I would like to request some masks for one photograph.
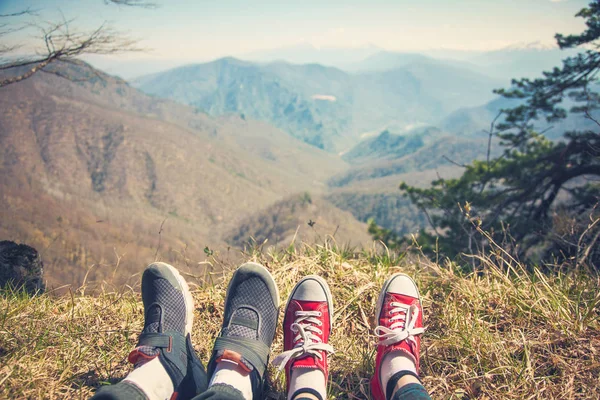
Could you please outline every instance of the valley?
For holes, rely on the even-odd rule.
[[[397,57],[379,55],[379,68],[371,68],[378,58],[373,56],[347,70],[315,64],[292,64],[281,60],[269,63],[244,61],[230,57],[203,64],[180,67],[127,82],[86,65],[58,63],[51,66],[69,80],[52,73],[40,73],[20,83],[0,88],[0,238],[31,244],[42,253],[48,287],[102,283],[127,284],[154,258],[186,266],[188,274],[203,276],[212,269],[212,256],[237,259],[248,246],[284,246],[292,243],[333,241],[340,246],[363,246],[371,243],[366,224],[371,218],[379,225],[405,235],[428,225],[425,216],[398,191],[399,182],[426,187],[434,179],[460,176],[464,164],[487,157],[488,136],[484,131],[505,103],[494,98],[492,89],[501,86],[503,81],[472,70],[457,62],[446,62],[425,56]],[[492,142],[491,155],[499,155],[498,143]]]

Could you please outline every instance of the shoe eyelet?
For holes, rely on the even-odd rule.
[[[321,317],[322,316],[322,312],[318,312],[318,316]]]

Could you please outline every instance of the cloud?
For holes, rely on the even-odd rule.
[[[569,1],[567,0],[551,0],[549,1],[555,3]]]
[[[336,97],[331,95],[317,94],[316,94],[312,96],[312,99],[316,100],[320,100],[334,102],[336,101]]]

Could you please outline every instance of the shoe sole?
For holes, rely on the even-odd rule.
[[[150,265],[159,265],[163,267],[168,269],[173,275],[176,279],[180,286],[179,290],[180,289],[183,295],[186,310],[185,323],[185,336],[191,333],[193,325],[194,313],[194,301],[190,290],[188,285],[186,281],[176,268],[175,268],[169,264],[162,262],[155,262]]]
[[[331,333],[331,328],[333,324],[333,317],[334,313],[333,298],[329,286],[325,280],[321,277],[317,275],[308,275],[303,278],[296,284],[289,297],[286,304],[285,310],[287,311],[288,306],[292,299],[294,294],[297,289],[304,281],[309,280],[316,280],[321,286],[324,290],[326,297],[329,309],[329,323],[330,331]]]
[[[378,298],[377,307],[377,311],[376,316],[378,322],[385,297],[385,296],[389,287],[391,283],[395,278],[399,276],[403,276],[409,278],[415,287],[417,292],[419,303],[421,303],[421,298],[420,293],[418,287],[412,278],[406,274],[402,273],[395,273],[386,280],[381,290]]]

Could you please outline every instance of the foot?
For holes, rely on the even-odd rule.
[[[313,275],[303,278],[293,289],[286,306],[283,326],[284,334],[284,352],[274,359],[274,364],[279,366],[279,369],[285,368],[286,373],[287,391],[292,399],[296,392],[301,392],[302,387],[295,379],[306,372],[321,371],[308,380],[310,387],[320,389],[315,391],[323,398],[328,374],[328,354],[334,352],[333,347],[328,344],[332,324],[333,308],[332,296],[326,281],[318,276]],[[314,389],[311,394],[315,395]]]
[[[396,356],[405,357],[410,364],[414,364],[414,372],[419,370],[420,336],[424,331],[422,320],[423,312],[418,289],[414,281],[408,275],[398,273],[393,275],[385,282],[378,299],[376,316],[378,325],[375,329],[375,334],[378,338],[378,342],[374,376],[371,381],[371,389],[374,400],[386,400],[386,391],[387,381],[383,382],[381,374],[383,363]]]
[[[218,364],[224,362],[228,365],[235,365],[242,371],[250,375],[252,386],[253,398],[261,398],[264,384],[264,378],[271,345],[273,341],[277,325],[279,302],[279,295],[277,286],[268,270],[258,263],[246,263],[238,268],[230,281],[225,302],[224,319],[221,331],[215,342],[213,352],[208,366],[209,376],[213,375]]]
[[[145,323],[136,349],[131,352],[128,358],[130,362],[136,365],[136,369],[157,358],[170,378],[175,394],[173,398],[190,398],[206,390],[208,377],[192,346],[190,335],[193,323],[193,300],[187,284],[184,279],[173,266],[160,262],[156,262],[147,267],[142,276],[142,296],[145,313]],[[134,370],[126,379],[139,386],[138,378],[144,384],[147,377],[137,376]]]

